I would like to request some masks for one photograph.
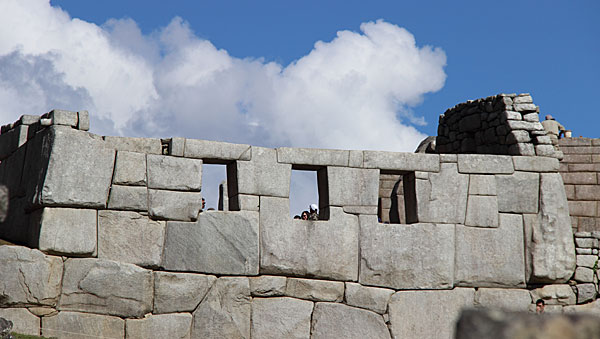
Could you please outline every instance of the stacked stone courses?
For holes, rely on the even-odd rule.
[[[539,107],[534,105],[532,97],[527,93],[522,94],[501,94],[481,99],[467,101],[447,110],[439,119],[438,134],[436,141],[436,153],[466,153],[489,154],[561,157],[560,153],[555,148],[539,120]]]
[[[10,188],[9,216],[0,226],[0,237],[18,245],[0,246],[0,316],[12,320],[18,332],[63,338],[79,338],[89,335],[114,338],[176,337],[188,338],[451,338],[460,310],[465,307],[498,307],[524,311],[531,310],[537,297],[545,299],[553,311],[578,311],[598,302],[577,305],[578,295],[569,284],[576,274],[576,253],[568,205],[557,158],[549,157],[470,154],[423,154],[374,151],[271,148],[180,138],[157,139],[98,136],[79,128],[82,113],[62,111],[39,118],[39,128],[28,128],[27,138],[19,145],[18,123],[4,129],[0,136],[18,145],[5,152],[0,165],[0,183]],[[321,221],[292,220],[289,213],[291,168],[316,170],[319,178]],[[226,164],[229,211],[200,211],[203,164]],[[388,225],[379,221],[381,191],[402,177],[404,189],[390,191],[404,201],[405,219]]]

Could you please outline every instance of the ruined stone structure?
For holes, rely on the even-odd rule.
[[[10,201],[8,217],[0,226],[0,237],[18,246],[0,246],[0,316],[12,320],[18,332],[77,339],[85,335],[119,338],[175,337],[188,338],[452,338],[455,322],[462,307],[490,306],[527,311],[539,297],[546,300],[549,311],[573,311],[596,308],[597,273],[592,250],[587,258],[577,258],[567,198],[556,157],[471,154],[437,154],[260,147],[181,138],[153,139],[97,136],[88,132],[89,120],[87,112],[53,111],[41,117],[24,116],[16,123],[3,128],[0,138],[0,183],[9,187]],[[288,214],[291,169],[315,170],[319,181],[320,221],[292,220]],[[223,164],[227,166],[227,211],[201,212],[202,164]],[[589,291],[589,271],[580,268],[591,269],[593,297],[577,298]],[[587,284],[580,292],[576,281]],[[578,248],[589,242],[578,240]]]

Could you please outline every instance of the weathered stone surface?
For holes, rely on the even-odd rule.
[[[248,278],[242,277],[223,277],[218,279],[202,302],[198,307],[193,314],[192,338],[229,338],[233,339],[242,338],[250,338],[251,307],[250,296],[250,291]]]
[[[508,214],[500,214],[499,228],[490,229],[476,228],[457,225],[456,232],[455,285],[474,287],[525,287],[523,224],[522,215]]]
[[[576,298],[575,294],[570,286],[566,284],[557,284],[555,285],[547,285],[541,288],[538,288],[530,291],[532,301],[536,302],[535,301],[539,299],[543,299],[547,305],[574,305],[576,302]]]
[[[432,338],[445,339],[453,339],[455,322],[459,318],[462,308],[467,307],[472,307],[474,303],[474,289],[462,288],[455,288],[454,290],[442,291],[404,291],[398,292],[392,296],[389,306],[389,313],[393,338],[414,339]]]
[[[196,159],[190,159],[168,156],[148,154],[147,158],[148,188],[189,191],[200,191],[201,187],[202,171],[202,160]]]
[[[363,151],[351,150],[349,152],[349,162],[348,166],[353,167],[363,167]]]
[[[148,211],[148,189],[144,186],[128,186],[112,185],[108,202],[108,209],[124,210],[143,211]]]
[[[540,339],[551,338],[572,339],[595,338],[600,337],[600,318],[590,315],[566,315],[556,314],[540,316],[534,314],[505,312],[494,310],[465,310],[461,316],[456,327],[456,339],[479,339],[483,338],[490,339]]]
[[[36,211],[35,221],[39,220],[39,224],[35,226],[39,228],[38,248],[43,251],[47,252],[74,255],[78,256],[87,255],[91,255],[96,252],[97,238],[97,211],[90,209],[56,208],[49,208],[47,207]]]
[[[329,301],[340,302],[343,300],[344,292],[344,283],[332,281],[292,278],[288,278],[285,293],[288,296],[300,299],[305,299],[315,301]]]
[[[192,315],[188,313],[171,313],[173,314],[149,315],[141,319],[125,319],[125,327],[126,339],[168,338],[179,339],[190,339],[190,329],[192,321]]]
[[[394,290],[382,288],[368,287],[356,283],[346,282],[345,285],[345,296],[344,300],[347,305],[368,309],[380,314],[383,314],[387,312],[387,306],[390,298],[394,292]]]
[[[124,328],[125,321],[117,317],[85,313],[73,312],[61,312],[55,316],[45,317],[42,318],[42,335],[46,337],[54,337],[63,339],[79,339],[87,337],[94,338],[94,337],[107,338],[123,338],[125,334]]]
[[[379,171],[375,169],[365,169],[329,166],[327,169],[328,189],[329,205],[334,206],[377,206],[379,190]]]
[[[169,146],[169,154],[173,156],[177,156],[181,157],[184,156],[186,139],[185,138],[177,137],[172,137]]]
[[[28,311],[34,315],[38,316],[38,317],[55,315],[59,313],[58,312],[55,308],[47,307],[30,307],[29,306]]]
[[[358,217],[344,213],[341,208],[335,207],[330,208],[330,219],[326,221],[315,221],[293,220],[289,218],[289,199],[270,197],[261,197],[260,204],[261,210],[260,217],[261,247],[260,270],[262,274],[288,274],[300,276],[356,281],[358,277]]]
[[[388,170],[411,171],[419,171],[438,172],[440,167],[439,160],[439,155],[435,154],[411,153],[385,152],[383,151],[363,151],[364,162],[363,167],[368,168],[376,168]]]
[[[194,311],[213,285],[217,278],[215,276],[189,273],[154,272],[154,304],[153,313],[155,314]]]
[[[360,244],[361,266],[359,283],[366,285],[371,285],[401,289],[441,289],[452,288],[453,284],[455,236],[455,225],[443,224],[413,224],[407,225],[378,223],[375,216],[360,216]]]
[[[229,209],[232,211],[254,211],[259,212],[259,196],[252,195],[238,194],[229,200]]]
[[[150,216],[156,219],[162,219],[186,221],[195,221],[201,208],[202,202],[202,197],[200,193],[194,192],[179,192],[149,189],[148,192],[148,201],[149,207],[148,211]]]
[[[153,279],[152,272],[134,265],[106,260],[85,258],[83,259],[68,259],[65,263],[62,293],[58,307],[59,310],[79,311],[113,315],[124,317],[140,317],[152,310],[153,286]]]
[[[513,162],[510,156],[490,155],[466,154],[458,154],[458,171],[461,173],[486,174],[512,174],[514,170]]]
[[[249,145],[241,144],[235,144],[224,142],[190,139],[186,139],[184,153],[184,157],[201,159],[222,160],[250,160],[252,156],[252,149]]]
[[[390,338],[390,333],[381,316],[373,312],[348,306],[343,304],[331,303],[316,303],[312,319],[312,338],[317,339],[332,338],[371,338],[375,339],[384,338]]]
[[[89,133],[62,126],[53,126],[48,128],[43,137],[43,143],[47,147],[41,149],[39,153],[50,152],[46,155],[48,160],[45,177],[38,181],[34,191],[30,192],[34,197],[36,204],[47,206],[105,207],[113,172],[115,151],[101,147],[103,142]],[[34,151],[30,153],[28,148],[27,162],[39,161],[45,157]],[[34,174],[31,179],[39,177],[42,173]]]
[[[239,212],[206,212],[200,214],[196,223],[174,222],[168,222],[167,226],[165,246],[162,267],[168,270],[221,274],[250,275],[257,275],[259,270],[259,236],[258,213],[241,211]]]
[[[105,136],[104,139],[106,147],[112,148],[118,151],[127,151],[140,153],[155,154],[162,154],[162,145],[160,139],[142,138],[123,137],[109,136]]]
[[[4,132],[0,135],[0,160],[3,160],[10,156],[15,151],[27,141],[28,126],[20,125],[11,130]]]
[[[310,338],[311,322],[311,317],[313,309],[313,302],[284,297],[282,298],[255,298],[252,303],[252,319],[251,336],[254,338],[271,338],[275,339],[282,338]]]
[[[575,271],[574,279],[579,282],[584,283],[592,283],[594,280],[594,272],[592,269],[584,267],[577,267]]]
[[[584,284],[578,284],[576,285],[577,291],[577,303],[580,304],[586,303],[586,302],[595,300],[596,299],[597,291],[596,287],[594,283],[586,283]]]
[[[519,156],[513,157],[514,166],[516,171],[544,172],[554,172],[558,171],[559,165],[559,161],[555,158],[541,157]]]
[[[85,111],[81,111],[77,112],[78,117],[77,128],[78,129],[84,131],[88,131],[90,127],[90,120],[88,111],[84,110]]]
[[[506,143],[508,144],[523,143],[527,143],[531,141],[531,138],[528,131],[518,130],[513,130],[507,135],[506,139]]]
[[[77,112],[55,109],[41,116],[43,118],[47,118],[51,119],[51,124],[56,125],[63,125],[73,127],[77,127],[78,119]]]
[[[40,319],[34,315],[25,308],[0,308],[0,317],[10,321],[13,323],[12,331],[20,334],[35,335],[40,335]]]
[[[469,176],[457,173],[457,165],[453,163],[442,163],[439,173],[431,173],[428,180],[415,179],[415,183],[417,206],[418,222],[447,223],[453,223],[464,224],[465,219],[469,181]]]
[[[53,306],[57,303],[60,292],[60,288],[63,271],[63,263],[61,257],[48,256],[37,250],[19,246],[12,246],[4,245],[0,247],[0,272],[3,272],[0,281],[0,306],[30,306],[42,305]]]
[[[527,260],[527,267],[532,269],[528,276],[530,282],[542,282],[553,283],[566,282],[573,274],[576,258],[568,207],[563,184],[560,175],[556,173],[542,173],[540,184],[540,213],[536,216],[524,215],[525,225]]]
[[[232,187],[237,187],[239,194],[259,195],[268,196],[288,197],[291,177],[291,164],[283,164],[277,162],[277,151],[273,149],[258,147],[253,147],[253,152],[252,161],[238,161],[235,166],[236,170],[235,178],[238,184]]]
[[[135,212],[125,212],[107,211],[98,211],[98,258],[135,264],[140,266],[149,267],[157,267],[160,265],[165,235],[165,222],[151,220],[147,217]]]
[[[440,162],[452,162],[456,163],[458,160],[458,155],[456,154],[440,154]]]
[[[377,215],[378,211],[376,210],[378,210],[377,206],[343,206],[343,210],[345,213],[352,214],[376,215]]]
[[[467,226],[490,227],[498,227],[498,202],[496,196],[482,196],[470,195],[468,199],[467,210],[465,224]]]
[[[575,244],[577,248],[597,248],[598,246],[598,241],[597,239],[589,238],[575,238]]]
[[[263,297],[277,296],[281,296],[285,295],[287,281],[287,277],[277,276],[268,276],[264,276],[252,277],[249,278],[251,294],[254,296]]]
[[[349,151],[345,150],[323,149],[299,148],[279,147],[281,148],[277,148],[277,161],[281,163],[304,165],[333,166],[348,166],[349,162]]]
[[[538,213],[538,208],[539,190],[540,182],[538,173],[522,172],[516,172],[511,175],[496,175],[496,179],[498,192],[498,207],[500,212],[517,213]]]
[[[24,163],[27,147],[20,148],[8,158],[1,160],[0,167],[0,182],[5,189],[4,193],[6,198],[5,213],[8,212],[8,206],[9,198],[13,199],[16,197],[25,195],[25,188],[23,184],[28,181],[29,175],[33,175],[37,178],[40,173],[38,172],[29,172],[23,171],[33,167],[32,164],[28,164],[27,168],[24,168]],[[27,176],[22,180],[23,173],[27,173]]]
[[[530,294],[528,290],[524,289],[484,288],[479,288],[475,293],[475,305],[479,307],[492,308],[497,308],[512,311],[520,311],[527,312],[532,302]]]
[[[576,265],[579,266],[583,267],[592,268],[596,265],[597,265],[598,260],[598,256],[596,255],[577,255],[576,258]]]
[[[147,181],[146,159],[146,155],[142,153],[131,152],[127,151],[117,151],[115,169],[113,180],[113,184],[144,186],[145,186]]]
[[[471,174],[469,181],[469,195],[496,195],[497,193],[495,177],[492,175],[481,175]]]
[[[586,313],[596,315],[596,316],[600,316],[600,298],[595,301],[584,305],[579,305],[565,306],[564,309],[564,313],[570,314],[575,313]]]

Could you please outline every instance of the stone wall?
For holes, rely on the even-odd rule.
[[[561,307],[578,303],[573,289],[567,283],[574,275],[576,259],[567,202],[557,159],[549,157],[458,154],[424,154],[366,151],[269,148],[181,138],[153,139],[96,136],[78,128],[81,114],[61,113],[69,124],[50,118],[3,157],[0,167],[0,183],[10,187],[10,205],[7,220],[0,224],[0,237],[22,246],[0,246],[0,317],[10,318],[19,332],[78,339],[84,334],[114,338],[180,337],[185,338],[225,337],[230,338],[333,338],[451,338],[455,320],[464,306],[497,306],[526,311],[539,296]],[[321,221],[292,220],[289,215],[289,188],[292,167],[317,170],[319,176]],[[200,212],[203,163],[226,163],[229,211]],[[404,224],[378,222],[380,190],[384,182],[397,180],[388,174],[402,175],[405,216]],[[19,125],[4,130],[4,134],[15,136]]]
[[[504,154],[515,155],[561,157],[560,152],[554,148],[550,139],[539,121],[539,107],[534,104],[532,98],[527,92],[523,94],[503,94],[461,103],[447,110],[439,117],[438,135],[436,139],[436,153],[453,153]]]

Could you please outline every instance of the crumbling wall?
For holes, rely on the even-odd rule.
[[[0,237],[26,246],[0,246],[0,316],[10,318],[25,332],[65,338],[89,335],[119,338],[176,337],[266,338],[271,337],[450,338],[461,307],[498,305],[526,311],[538,295],[559,306],[576,304],[577,296],[567,283],[575,271],[575,253],[566,198],[556,158],[545,157],[462,154],[423,154],[369,151],[269,148],[181,138],[157,139],[102,137],[78,129],[78,113],[66,112],[67,125],[51,119],[0,162],[1,182],[13,192],[8,219],[0,225]],[[293,220],[288,216],[291,168],[317,170],[322,221]],[[200,212],[203,163],[226,164],[229,211]],[[384,224],[378,220],[380,187],[390,173],[403,176],[405,223]],[[8,178],[23,172],[15,182]],[[537,288],[555,291],[543,294]]]
[[[436,143],[436,152],[441,154],[446,153],[467,153],[492,154],[561,157],[559,151],[555,149],[539,120],[539,107],[534,105],[532,97],[527,93],[522,94],[503,94],[461,103],[447,110],[444,114],[440,115]]]

